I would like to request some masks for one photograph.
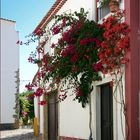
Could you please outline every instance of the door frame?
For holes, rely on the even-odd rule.
[[[50,105],[53,104],[54,105],[55,115],[54,113],[55,117],[55,130],[56,128],[55,132],[56,130],[55,136],[56,134],[56,140],[58,139],[58,134],[59,136],[58,131],[58,118],[59,120],[58,113],[58,106],[57,97],[58,93],[54,93],[51,95],[49,95],[48,98],[48,112],[47,110],[48,114],[48,129],[49,129],[50,125],[49,127],[50,123],[49,125],[49,117],[52,117],[50,116],[49,115],[49,111],[51,110]],[[48,138],[49,140],[50,131],[48,130]],[[50,96],[50,100],[49,97],[49,96]]]
[[[112,77],[110,76],[106,77],[105,76],[103,80],[102,78],[102,81],[97,82],[93,84],[94,86],[94,93],[96,93],[95,97],[96,99],[95,106],[96,104],[96,112],[95,110],[96,117],[95,115],[96,121],[96,138],[97,140],[101,140],[101,89],[100,87],[105,84],[110,83],[112,81]],[[115,110],[117,109],[117,106],[115,101],[114,103],[114,98],[112,99],[113,101],[113,136],[114,140],[117,140],[117,132],[118,134],[117,129],[117,116],[116,118],[117,114]]]
[[[94,122],[96,125],[95,132],[96,132],[95,134],[96,140],[101,140],[101,112],[100,114],[101,110],[101,95],[100,97],[101,93],[100,86],[108,83],[111,82],[113,77],[112,77],[108,75],[102,75],[103,79],[101,80],[103,81],[93,82],[94,90],[93,92],[95,93],[95,112],[94,110],[95,116],[95,122]],[[119,128],[121,128],[119,123],[118,122],[120,119],[120,105],[116,100],[115,98],[120,99],[119,98],[119,94],[116,93],[116,94],[113,93],[113,138],[114,140],[118,140],[118,138],[124,139],[123,138],[122,130]],[[125,121],[123,118],[122,122],[123,120],[123,131],[125,131]],[[123,85],[125,85],[125,73],[123,76]],[[124,97],[125,95],[125,88],[124,90]],[[115,87],[113,87],[113,91],[114,91]],[[114,98],[114,96],[115,96],[117,97]]]
[[[95,91],[96,95],[96,138],[97,140],[101,140],[101,86],[110,83],[108,82],[112,82],[110,80],[105,82],[104,82],[97,85],[96,86],[96,93]],[[112,102],[113,110],[113,115],[112,113],[113,117],[113,139],[115,140],[115,136],[117,132],[116,130],[118,129],[114,127],[117,126],[116,118],[118,117],[115,117],[116,111],[115,113],[114,108],[116,108],[116,104],[114,107],[114,101],[113,100],[114,100],[112,96]],[[112,93],[113,95],[113,92]]]
[[[110,83],[107,83],[100,86],[101,95],[100,93],[100,97],[101,103],[100,101],[101,105],[101,110],[100,115],[101,113],[101,140],[102,138],[102,130],[103,124],[102,120],[104,117],[102,113],[106,110],[102,109],[102,107],[104,108],[105,104],[109,104],[107,105],[107,109],[105,106],[105,109],[109,110],[104,114],[108,114],[109,116],[107,117],[109,122],[108,121],[109,125],[108,123],[109,126],[108,126],[110,137],[111,140],[115,139],[114,138],[113,125],[113,87],[110,86]],[[107,98],[108,102],[109,103],[105,102]]]

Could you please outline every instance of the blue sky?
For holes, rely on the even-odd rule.
[[[42,19],[53,4],[56,1],[54,0],[1,0],[1,17],[3,18],[10,19],[16,21],[16,30],[19,31],[19,36],[20,40],[26,40],[25,37],[27,35],[31,33],[36,27]],[[20,82],[21,90],[25,89],[24,88],[24,85],[29,82],[28,81],[26,82],[23,80],[32,80],[33,77],[37,70],[37,66],[33,64],[28,63],[28,59],[30,52],[35,50],[36,46],[35,44],[31,44],[28,46],[20,46],[20,76],[21,84]]]

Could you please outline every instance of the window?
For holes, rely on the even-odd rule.
[[[97,13],[98,17],[97,16],[99,22],[102,18],[104,18],[108,13],[109,15],[110,11],[108,4],[107,6],[102,6],[101,4],[101,0],[98,1],[100,2],[97,2],[97,11],[98,15]]]

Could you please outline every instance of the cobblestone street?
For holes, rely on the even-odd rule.
[[[26,129],[22,129],[8,130],[0,131],[0,140],[36,140],[36,139],[33,134],[33,129],[28,129],[30,128]]]

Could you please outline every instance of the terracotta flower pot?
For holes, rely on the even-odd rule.
[[[110,9],[110,13],[111,11],[112,13],[118,11],[119,9],[119,2],[115,0],[111,0],[109,4]]]

